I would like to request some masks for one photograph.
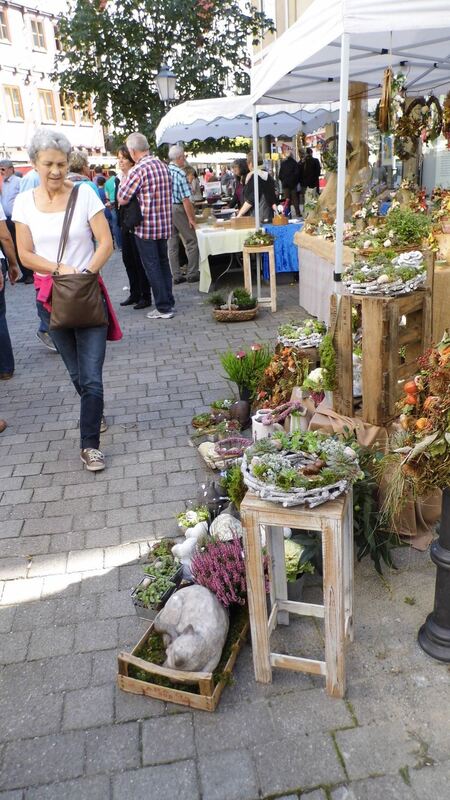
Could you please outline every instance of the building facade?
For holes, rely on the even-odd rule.
[[[17,165],[29,163],[27,147],[36,129],[45,126],[64,133],[75,147],[84,148],[92,157],[105,153],[104,135],[101,125],[93,120],[91,105],[81,108],[73,98],[64,95],[51,77],[54,70],[55,55],[61,49],[58,37],[58,16],[66,11],[65,0],[39,0],[39,10],[14,2],[0,1],[0,157],[11,158]]]
[[[256,47],[254,53],[254,60],[258,62],[261,52],[268,46],[278,37],[284,33],[304,12],[314,0],[253,0],[254,4],[258,10],[264,12],[268,17],[274,21],[276,30],[274,34],[267,34],[261,44]]]

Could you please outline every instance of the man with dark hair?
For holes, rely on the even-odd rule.
[[[34,284],[33,272],[21,264],[17,250],[15,225],[12,219],[12,214],[14,201],[20,190],[21,179],[15,173],[13,162],[9,159],[2,159],[0,162],[0,174],[2,178],[1,199],[2,206],[6,217],[6,225],[12,238],[16,255],[16,259],[22,273],[22,276],[19,282],[27,284]]]
[[[306,154],[304,159],[299,166],[300,176],[300,181],[303,191],[307,189],[314,189],[318,195],[319,191],[319,180],[321,172],[321,165],[319,159],[313,157],[313,152],[311,147],[306,147]]]
[[[289,200],[289,210],[291,205],[293,205],[297,217],[301,216],[299,204],[299,196],[297,190],[297,186],[299,182],[299,167],[293,156],[291,151],[286,158],[281,162],[279,173],[279,179],[281,183],[285,200]]]

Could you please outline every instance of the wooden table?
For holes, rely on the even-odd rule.
[[[210,255],[215,255],[241,253],[243,249],[244,243],[248,236],[255,232],[254,228],[246,229],[224,228],[220,226],[206,226],[197,228],[197,238],[200,256],[200,262],[199,266],[200,276],[199,291],[207,293],[211,285],[211,273],[208,259]]]
[[[301,266],[299,273],[299,305],[309,313],[329,325],[330,319],[330,296],[333,291],[333,278],[335,247],[335,243],[300,231],[295,235],[294,240],[299,250],[299,262]],[[343,261],[344,265],[352,264],[354,260],[354,253],[349,247],[343,246]]]

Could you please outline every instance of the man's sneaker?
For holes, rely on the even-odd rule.
[[[150,319],[169,319],[173,317],[174,316],[174,312],[173,311],[165,312],[161,312],[156,309],[154,309],[154,310],[148,313],[147,313],[146,317]]]
[[[58,351],[51,338],[48,332],[44,332],[39,330],[36,333],[36,337],[50,350],[53,352],[58,352]]]
[[[100,450],[93,448],[86,448],[81,450],[80,455],[82,461],[84,465],[88,471],[102,471],[105,467],[105,461],[104,454]]]

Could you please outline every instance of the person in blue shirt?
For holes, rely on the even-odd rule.
[[[70,156],[68,179],[75,183],[83,182],[88,184],[101,200],[100,192],[97,185],[90,179],[89,175],[90,175],[87,156],[81,151],[73,150]]]
[[[19,194],[30,189],[37,188],[40,184],[40,179],[38,174],[36,170],[33,168],[24,175],[20,181]]]
[[[168,242],[168,255],[174,284],[179,284],[186,281],[190,283],[199,282],[199,254],[196,231],[195,212],[191,199],[191,189],[185,173],[186,161],[183,147],[174,144],[169,151],[169,171],[172,183],[173,220],[172,227],[172,234]],[[188,261],[186,279],[180,274],[179,245],[180,235],[185,248]]]
[[[20,191],[21,179],[15,173],[13,162],[9,159],[2,159],[0,162],[0,174],[2,178],[1,201],[4,213],[6,217],[6,224],[11,235],[16,253],[16,258],[23,276],[19,279],[19,282],[31,285],[34,281],[33,276],[33,272],[22,265],[19,258],[17,250],[15,225],[12,219],[12,215],[14,200]]]

